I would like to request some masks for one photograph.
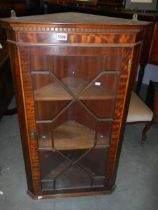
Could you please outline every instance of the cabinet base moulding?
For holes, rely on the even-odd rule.
[[[36,195],[29,191],[27,191],[27,194],[33,199],[37,200],[46,199],[57,198],[72,197],[87,196],[99,195],[110,194],[115,190],[116,186],[115,184],[111,189],[111,190],[95,191],[80,192],[66,193],[62,194],[64,193],[56,194],[42,194]]]

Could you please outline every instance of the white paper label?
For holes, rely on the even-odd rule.
[[[56,38],[58,39],[56,40],[61,40],[66,41],[67,39],[67,33],[57,33]]]
[[[96,81],[95,84],[95,86],[101,86],[101,82]]]

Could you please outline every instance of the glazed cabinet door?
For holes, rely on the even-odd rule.
[[[117,149],[118,138],[121,126],[122,111],[124,104],[122,95],[126,94],[126,91],[129,74],[128,68],[132,50],[129,48],[115,47],[115,49],[111,47],[65,46],[56,46],[45,47],[19,47],[20,54],[24,96],[29,137],[29,148],[32,166],[32,176],[35,193],[52,193],[56,194],[65,192],[69,193],[73,192],[94,191],[98,190],[102,191],[107,189],[108,182],[113,174],[112,169],[115,163],[115,152],[113,151]]]

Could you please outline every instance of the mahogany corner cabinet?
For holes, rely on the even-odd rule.
[[[78,13],[74,13],[68,12],[36,16],[16,17],[1,20],[2,27],[6,30],[16,98],[23,151],[29,195],[38,199],[51,197],[72,196],[107,193],[111,192],[114,188],[119,158],[131,91],[132,86],[136,72],[141,46],[143,42],[143,36],[149,23],[140,21],[122,19]]]

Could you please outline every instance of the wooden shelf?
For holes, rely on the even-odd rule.
[[[68,121],[58,127],[53,131],[53,133],[52,140],[51,137],[44,139],[39,138],[39,149],[42,150],[53,150],[53,144],[52,142],[54,137],[54,148],[58,150],[70,150],[83,149],[87,149],[93,147],[95,139],[95,131],[92,130],[86,127],[75,121]],[[95,147],[100,148],[109,146],[108,145],[108,139],[105,138],[98,134],[97,139],[98,137],[97,146]]]
[[[102,87],[98,87],[93,85],[93,86],[90,87],[83,91],[83,92],[79,98],[81,100],[101,100],[110,99],[114,98],[114,94],[112,90],[106,89]]]
[[[62,80],[62,81],[71,91],[76,97],[80,92],[86,85],[88,82],[89,81],[82,80],[78,78],[71,77],[67,77],[63,79]]]
[[[38,89],[34,91],[34,97],[36,101],[38,100],[42,101],[51,100],[72,100],[72,98],[70,94],[62,87],[56,83],[52,84],[51,84]]]
[[[69,92],[64,89],[60,84],[56,83],[48,85],[47,85],[34,91],[34,96],[35,100],[39,100],[43,101],[48,100],[72,100],[73,98]],[[95,84],[93,84],[93,85],[86,89],[81,94],[79,98],[81,100],[95,100],[99,99],[100,100],[113,98],[114,96],[113,91],[104,88],[99,86],[95,86]],[[87,81],[70,77],[67,77],[62,80],[62,81],[72,93],[76,96],[79,94],[82,89],[86,86],[87,82]]]

